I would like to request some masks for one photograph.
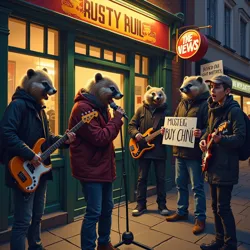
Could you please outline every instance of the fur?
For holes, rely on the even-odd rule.
[[[44,103],[43,101],[48,99],[48,95],[52,95],[56,93],[57,91],[53,85],[52,81],[49,75],[48,74],[46,69],[41,70],[37,70],[29,69],[26,74],[21,81],[21,88],[22,88],[28,93],[35,98],[36,101],[41,104],[45,104]]]
[[[182,84],[180,88],[181,95],[183,99],[190,99],[190,100],[194,99],[198,96],[204,93],[209,91],[209,89],[206,83],[204,82],[202,77],[200,76],[186,76],[184,79]]]
[[[146,93],[144,95],[144,103],[150,106],[159,107],[165,104],[167,100],[166,93],[165,95],[164,88],[152,87],[149,84],[146,89]]]
[[[116,83],[109,78],[108,77],[104,77],[99,73],[98,72],[95,76],[95,78],[88,83],[85,87],[84,89],[89,93],[93,95],[104,105],[108,105],[112,98],[116,99],[120,99],[124,96],[123,95],[120,91]]]

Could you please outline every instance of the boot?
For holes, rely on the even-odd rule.
[[[224,243],[223,242],[215,241],[210,242],[212,243],[206,244],[204,243],[199,247],[203,250],[220,250]]]
[[[139,216],[143,214],[145,211],[146,213],[147,208],[146,205],[137,204],[136,208],[132,211],[132,215],[135,216]]]
[[[201,220],[203,221],[196,219],[195,222],[195,224],[193,228],[193,234],[199,234],[203,232],[205,228],[205,220]]]
[[[110,242],[106,245],[98,245],[98,246],[97,250],[120,250],[117,248],[115,248]]]
[[[175,214],[166,217],[166,221],[171,222],[179,221],[184,220],[188,220],[188,215],[189,214],[185,215],[182,216],[176,213],[173,213]]]

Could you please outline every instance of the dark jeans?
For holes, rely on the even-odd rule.
[[[216,240],[224,243],[229,246],[235,247],[237,248],[236,228],[235,223],[234,217],[232,212],[230,203],[231,201],[231,196],[233,188],[233,185],[228,186],[210,185],[210,188],[212,200],[212,208],[214,215],[214,219],[216,235]]]
[[[96,225],[98,221],[98,234],[99,236],[98,241],[98,245],[107,245],[110,240],[111,224],[113,204],[112,187],[112,183],[105,183],[85,182],[81,182],[85,199],[87,203],[86,211],[82,225],[81,234],[81,246],[82,250],[94,250],[96,246],[96,241],[97,237],[96,230]]]
[[[157,202],[159,207],[165,206],[166,204],[166,198],[165,177],[165,161],[163,160],[140,159],[139,159],[139,173],[137,187],[137,203],[146,206],[147,184],[148,179],[148,175],[151,163],[152,162],[154,163],[155,171],[157,186]]]
[[[26,235],[28,239],[29,250],[42,249],[40,234],[41,236],[41,219],[44,212],[44,209],[46,197],[47,181],[42,179],[41,179],[38,187],[36,191],[27,196],[26,196],[17,188],[13,189],[14,211],[14,219],[12,228],[12,232],[10,244],[10,250],[25,250],[25,241]]]

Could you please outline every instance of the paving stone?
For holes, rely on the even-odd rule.
[[[214,240],[215,240],[215,235],[213,234],[208,234],[206,235],[196,242],[196,244],[200,246],[200,245],[204,243],[207,244]]]
[[[250,230],[250,217],[248,216],[245,217],[245,218],[241,220],[237,226],[237,228]]]
[[[247,216],[250,215],[250,207],[247,207],[239,214]]]
[[[245,229],[237,228],[237,240],[240,242],[250,245],[250,230]]]
[[[46,247],[46,250],[65,250],[63,249],[67,250],[65,249],[70,250],[79,250],[80,248],[66,241],[63,241],[56,243]]]
[[[238,250],[250,250],[250,245],[246,244],[241,244],[238,248]]]

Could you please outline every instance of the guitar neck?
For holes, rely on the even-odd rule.
[[[63,144],[68,138],[67,134],[66,134],[63,136],[58,140],[50,147],[42,153],[40,157],[41,157],[42,161],[46,160],[49,156]],[[69,132],[74,132],[74,133],[85,123],[82,120],[74,126]]]
[[[153,139],[161,133],[161,129],[158,130],[154,132],[150,135],[145,138],[146,142],[147,142]]]
[[[209,149],[211,146],[214,140],[215,139],[211,138],[207,145],[207,149]],[[215,135],[217,135],[219,131],[217,128],[215,131]]]

